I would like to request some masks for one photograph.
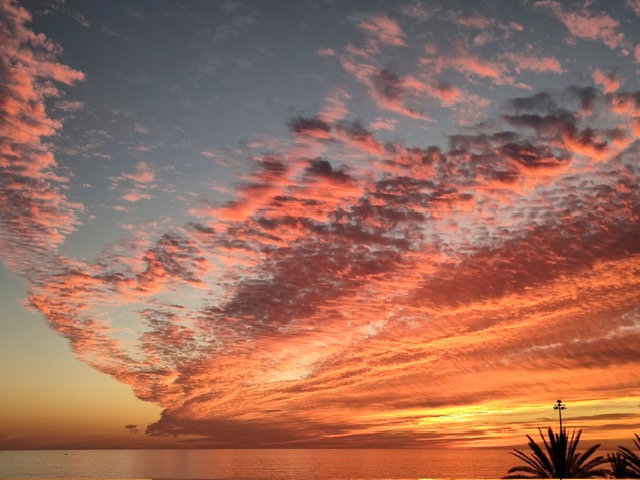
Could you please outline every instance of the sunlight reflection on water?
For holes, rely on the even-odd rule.
[[[480,479],[501,478],[514,463],[513,457],[505,450],[394,450],[378,449],[354,450],[327,449],[284,450],[114,450],[50,451],[0,451],[0,477],[23,478],[63,477],[84,478],[128,478],[179,479],[239,479],[286,480],[363,479],[468,478]]]

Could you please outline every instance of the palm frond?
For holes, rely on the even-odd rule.
[[[630,478],[640,478],[640,457],[637,455],[630,449],[626,447],[620,446],[619,449],[620,454],[623,456],[627,464],[627,472]],[[640,449],[640,436],[637,434],[635,434],[636,439],[633,441],[637,448]]]
[[[522,466],[517,467],[513,467],[509,472],[510,473],[516,469],[529,468],[536,472],[543,472],[548,470],[544,461],[543,461],[536,455],[530,456],[518,450],[510,453],[523,462],[528,465],[528,467]]]
[[[516,449],[510,453],[525,464],[512,467],[504,478],[580,478],[603,477],[608,475],[609,469],[599,467],[608,460],[602,456],[592,457],[601,445],[597,444],[591,447],[583,453],[576,453],[583,430],[572,430],[570,438],[564,428],[559,434],[554,433],[552,428],[548,428],[546,438],[541,429],[538,428],[542,443],[538,443],[527,434],[528,448],[532,451],[528,454]]]
[[[610,472],[613,478],[628,478],[628,474],[627,469],[628,464],[625,458],[619,450],[615,454],[607,453],[607,460],[610,466]]]

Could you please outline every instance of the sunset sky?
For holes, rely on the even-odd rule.
[[[584,429],[583,439],[616,447],[640,432],[640,0],[504,0],[412,1],[346,0],[200,1],[0,0],[0,385],[0,448],[179,446],[244,447],[474,447],[519,445],[540,426],[557,426],[556,399],[565,401],[564,425]]]

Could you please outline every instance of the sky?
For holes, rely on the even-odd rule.
[[[540,427],[557,426],[556,400],[565,402],[564,426],[584,429],[582,441],[629,445],[640,424],[640,0],[485,0],[475,1],[355,0],[197,1],[0,0],[0,329],[0,448],[142,447],[301,448],[329,447],[472,448],[520,445]]]

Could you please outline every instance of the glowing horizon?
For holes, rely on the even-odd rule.
[[[82,445],[256,447],[497,447],[517,444],[539,427],[557,426],[553,403],[560,397],[568,406],[566,428],[584,428],[584,440],[618,445],[640,430],[640,86],[640,2],[501,2],[499,8],[476,2],[407,1],[394,5],[366,2],[282,1],[277,9],[257,0],[103,6],[100,2],[40,2],[0,0],[3,89],[0,131],[0,283],[19,302],[15,278],[24,283],[24,305],[47,323],[52,346],[61,335],[76,358],[109,381],[76,393],[71,388],[86,372],[70,373],[64,383],[69,398],[87,398],[87,411],[60,406],[60,422],[38,431],[38,408],[56,384],[31,389],[28,403],[21,398],[24,386],[6,398],[7,430],[0,434],[0,448]],[[114,409],[107,416],[90,410],[92,392],[103,392],[95,405]],[[15,375],[9,383],[40,382],[45,377]],[[28,336],[30,322],[4,328]],[[85,427],[65,432],[75,415]],[[4,369],[13,369],[7,353]]]

